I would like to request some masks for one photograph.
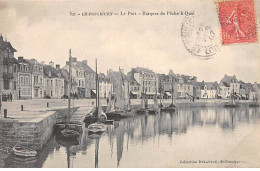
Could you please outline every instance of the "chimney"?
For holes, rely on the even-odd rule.
[[[44,65],[46,63],[43,61],[41,61],[41,64]]]
[[[31,59],[31,60],[35,65],[36,63],[36,59]]]
[[[50,61],[49,64],[51,67],[54,67],[54,62]]]
[[[58,64],[56,64],[56,69],[60,69],[60,65]]]
[[[19,56],[18,58],[18,62],[19,61],[23,60],[23,56]]]
[[[4,41],[3,40],[2,32],[0,36],[0,41]]]
[[[83,63],[87,65],[88,65],[87,60],[83,60],[82,63]]]
[[[71,62],[77,62],[77,57],[72,57],[71,60]]]

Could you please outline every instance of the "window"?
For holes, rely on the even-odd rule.
[[[47,85],[49,85],[49,80],[47,80]]]
[[[53,96],[53,93],[51,89],[51,96]]]
[[[18,72],[17,71],[17,68],[15,64],[13,67],[14,67],[14,73]]]
[[[6,80],[4,82],[4,89],[7,90],[9,89],[9,82],[10,81]]]
[[[26,75],[25,80],[25,84],[28,84],[29,80],[29,79]]]
[[[14,83],[13,86],[14,86],[14,90],[16,90],[16,81],[12,82]]]
[[[24,78],[25,77],[21,76],[20,81],[20,83],[24,83]]]
[[[81,81],[79,79],[79,86],[81,86]]]
[[[53,80],[51,80],[51,87],[53,84]]]

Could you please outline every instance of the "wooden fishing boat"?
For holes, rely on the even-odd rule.
[[[60,134],[63,130],[68,129],[76,131],[79,133],[82,133],[82,124],[79,122],[58,122],[60,123],[56,123],[54,126],[54,130],[56,134]]]
[[[33,157],[37,155],[37,152],[34,150],[24,146],[19,145],[15,145],[13,148],[13,151],[15,155],[23,157]]]
[[[255,96],[257,97],[253,96],[253,102],[249,104],[249,107],[259,107],[257,96]]]
[[[239,105],[235,100],[234,96],[235,96],[234,90],[234,86],[232,92],[230,96],[230,101],[224,105],[224,107],[229,108],[234,108],[239,107]]]
[[[106,128],[105,124],[104,124],[100,122],[95,122],[97,123],[90,124],[88,127],[88,131],[94,133],[99,133],[104,132]]]
[[[131,109],[130,102],[130,98],[129,81],[128,84],[128,92],[126,95],[124,92],[125,85],[124,84],[123,76],[119,67],[119,72],[120,76],[118,82],[118,87],[117,89],[116,98],[110,94],[109,99],[109,104],[106,111],[106,114],[109,119],[118,119],[132,117],[135,115],[135,111]]]
[[[68,129],[67,128],[62,131],[61,132],[61,136],[65,139],[76,139],[80,137],[80,133],[74,130]]]
[[[160,109],[158,104],[157,93],[157,87],[155,83],[155,92],[153,100],[154,100],[154,104],[152,108],[148,108],[147,110],[149,115],[150,114],[155,114],[160,112]],[[156,84],[156,81],[155,82]]]

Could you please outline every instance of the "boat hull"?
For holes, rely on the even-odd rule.
[[[17,145],[13,147],[13,151],[15,155],[22,157],[34,157],[38,154],[37,153],[35,150],[20,146],[17,146]]]
[[[88,131],[91,133],[101,133],[105,131],[106,127],[103,123],[93,123],[94,124],[90,124],[88,127]]]
[[[136,112],[137,115],[143,115],[147,113],[149,111],[146,109],[137,109]]]

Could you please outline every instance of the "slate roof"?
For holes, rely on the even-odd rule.
[[[43,65],[43,68],[45,76],[49,77],[49,70],[51,73],[51,77],[55,77],[61,77],[61,73],[59,71],[59,70],[49,65]],[[60,74],[60,76],[59,76],[59,72]]]
[[[2,35],[0,37],[0,50],[5,51],[7,47],[8,48],[9,47],[12,53],[13,52],[17,52],[16,49],[13,48],[10,42],[8,42],[4,41]]]
[[[238,81],[235,75],[233,76],[229,76],[225,75],[220,82],[220,85],[223,85],[227,87],[230,87],[230,83],[235,82],[233,83],[238,83]]]
[[[95,73],[95,71],[86,64],[82,62],[78,61],[77,61],[76,65],[73,65],[73,66],[78,68],[79,67],[83,69],[83,70],[88,72],[91,73]]]
[[[155,73],[151,70],[147,68],[137,67],[136,68],[132,68],[131,72],[134,73],[139,73],[146,72]]]

